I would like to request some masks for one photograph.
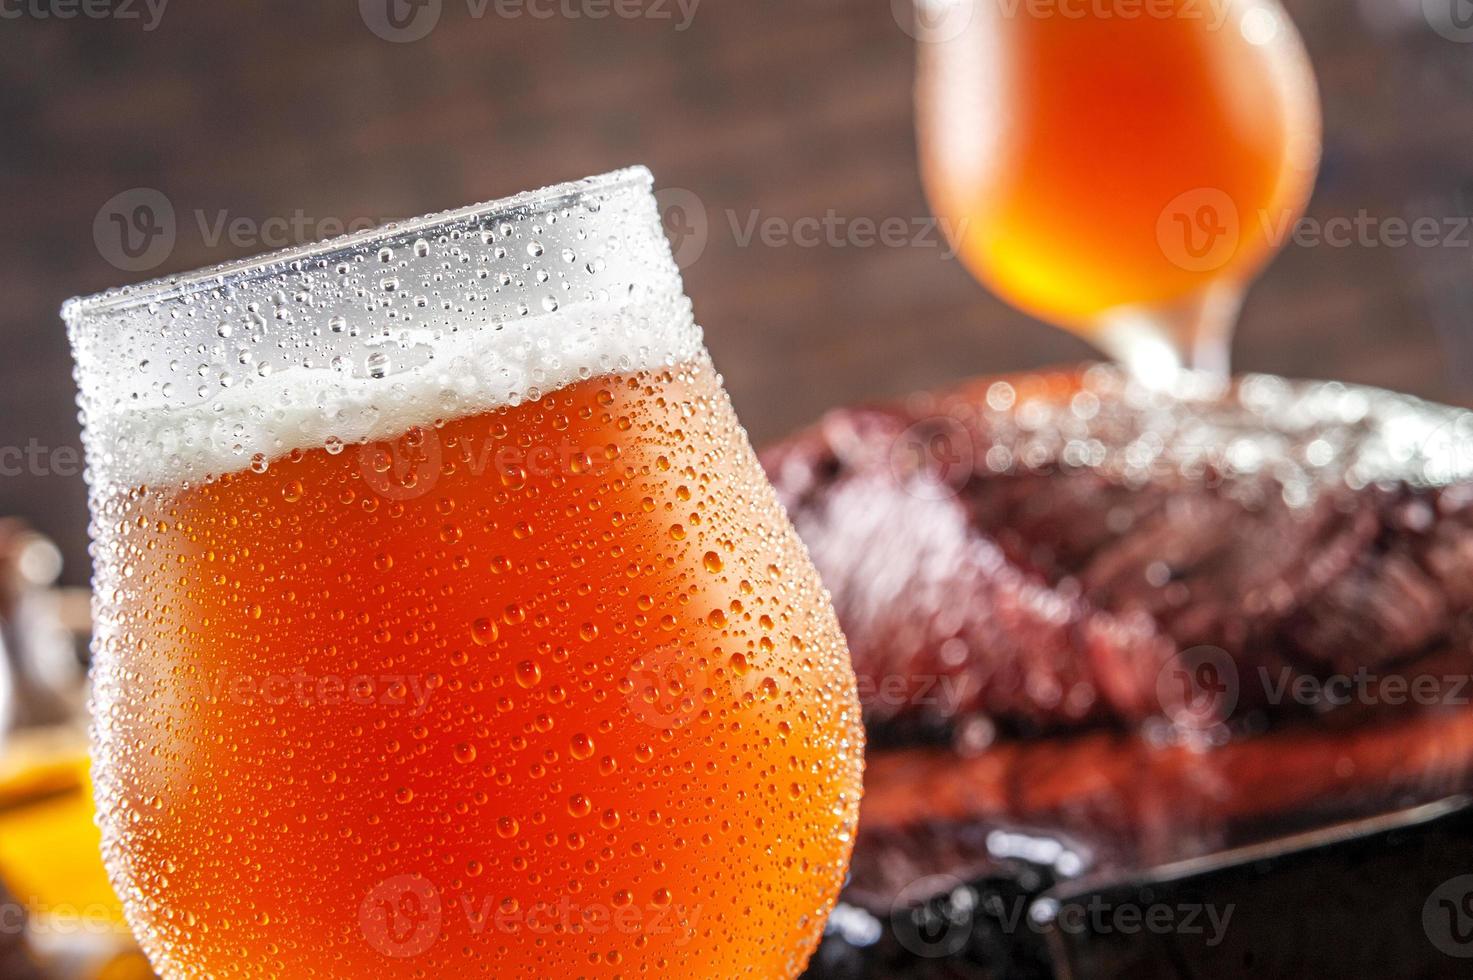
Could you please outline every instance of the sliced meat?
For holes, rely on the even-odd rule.
[[[981,744],[998,732],[1028,733],[1096,725],[1132,726],[1179,708],[1159,692],[1205,649],[1218,652],[1237,689],[1193,715],[1193,723],[1328,710],[1283,696],[1282,678],[1327,678],[1363,669],[1410,675],[1422,664],[1473,666],[1473,467],[1446,433],[1466,429],[1466,413],[1375,390],[1251,377],[1223,390],[1199,387],[1166,394],[1138,390],[1110,368],[984,381],[898,404],[844,409],[762,454],[765,465],[831,592],[852,651],[873,736],[882,744],[943,737]]]

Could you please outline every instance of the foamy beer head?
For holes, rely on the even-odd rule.
[[[94,770],[107,864],[145,949],[163,976],[795,976],[802,968],[844,874],[857,809],[862,738],[846,650],[821,585],[762,474],[704,350],[642,170],[633,170],[68,304],[64,310],[76,354],[90,476],[96,567]]]
[[[72,301],[63,310],[74,348],[94,480],[132,485],[196,482],[278,458],[294,450],[396,437],[410,428],[526,402],[588,377],[687,364],[701,354],[701,339],[658,221],[646,171],[638,168],[396,225],[344,239]]]

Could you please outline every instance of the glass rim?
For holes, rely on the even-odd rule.
[[[653,175],[646,165],[632,165],[603,173],[404,220],[391,221],[378,226],[166,276],[69,298],[61,305],[61,316],[70,326],[92,316],[131,309],[151,303],[177,301],[191,295],[234,284],[269,278],[295,263],[344,257],[361,252],[367,247],[410,235],[508,216],[555,211],[590,196],[633,187],[653,188]]]

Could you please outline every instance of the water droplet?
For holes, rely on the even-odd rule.
[[[529,689],[536,686],[542,678],[542,671],[536,663],[530,660],[523,660],[516,666],[516,679],[519,685]]]
[[[475,643],[483,646],[493,644],[499,638],[499,629],[495,622],[488,618],[483,617],[475,620],[472,625],[472,637]]]

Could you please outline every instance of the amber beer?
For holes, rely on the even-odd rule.
[[[1319,160],[1319,107],[1312,71],[1295,28],[1276,0],[919,0],[946,13],[920,37],[917,100],[922,164],[931,203],[955,234],[957,250],[970,269],[997,294],[1030,314],[1075,331],[1130,363],[1136,357],[1123,347],[1152,333],[1181,348],[1183,359],[1225,368],[1226,341],[1242,292],[1304,208]]]
[[[95,763],[107,862],[150,959],[165,977],[786,977],[801,971],[844,875],[857,808],[862,737],[845,644],[808,558],[782,513],[690,324],[641,173],[549,192],[511,219],[456,216],[398,246],[356,240],[297,266],[327,273],[316,288],[413,290],[443,274],[476,295],[480,268],[517,270],[535,297],[545,254],[575,283],[560,299],[498,326],[450,289],[452,329],[426,334],[432,348],[465,332],[500,331],[475,361],[356,379],[342,390],[248,419],[112,424],[85,380],[93,338],[72,307],[93,458],[99,606]],[[155,461],[111,458],[119,442],[160,453]],[[308,439],[337,425],[351,435],[368,418],[370,438]],[[224,415],[254,398],[214,398]],[[516,357],[504,356],[520,329],[530,342]],[[301,318],[332,324],[326,302]],[[510,370],[517,398],[494,393]],[[631,282],[649,295],[627,308]]]

